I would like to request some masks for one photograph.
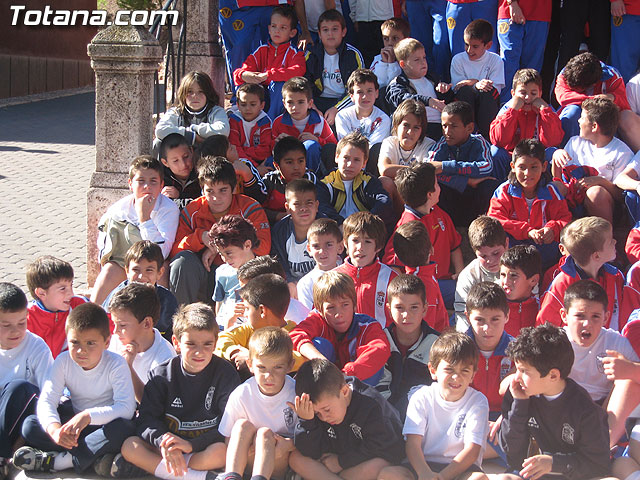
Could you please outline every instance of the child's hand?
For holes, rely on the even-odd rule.
[[[532,240],[537,244],[541,244],[542,243],[541,236],[541,229],[533,229],[528,232],[528,237]]]
[[[141,223],[148,221],[155,205],[156,198],[150,194],[146,194],[141,197],[134,200],[134,205],[136,213]]]
[[[312,403],[308,394],[304,393],[300,396],[296,396],[293,404],[290,402],[286,402],[296,413],[298,417],[302,420],[309,420],[313,419],[315,415]]]
[[[138,345],[136,342],[132,342],[132,343],[124,345],[121,354],[125,359],[130,367],[132,366],[138,352]]]
[[[549,106],[548,105],[541,97],[537,97],[532,103],[532,107],[539,111],[540,111],[541,108]]]
[[[343,470],[339,463],[338,458],[336,454],[330,453],[331,454],[326,454],[322,456],[320,460],[329,471],[336,474]]]
[[[263,83],[267,78],[267,74],[260,72],[243,72],[241,76],[245,83],[258,84]]]
[[[287,134],[288,133],[280,133],[274,140],[274,144],[281,140],[282,139],[291,135]]]
[[[236,302],[232,311],[228,312],[226,308],[224,310],[230,315],[222,319],[224,323],[226,329],[230,329],[235,323],[238,318],[243,316],[245,311],[245,306],[242,301]]]
[[[549,227],[543,227],[540,231],[540,240],[542,244],[549,244],[553,242],[555,237],[553,229]]]
[[[546,474],[551,472],[553,463],[553,458],[549,455],[535,455],[524,460],[523,464],[523,469],[519,472],[522,477],[535,480]]]
[[[383,47],[380,52],[381,56],[382,62],[387,63],[392,63],[396,62],[396,59],[393,47],[389,46],[387,47]]]
[[[309,132],[302,132],[298,137],[298,139],[302,142],[309,140],[314,141],[318,141],[318,137]]]
[[[442,162],[438,161],[430,161],[429,163],[434,166],[436,175],[442,173]]]
[[[274,168],[266,166],[267,165],[262,164],[257,166],[257,169],[260,175],[263,176],[267,174],[269,172],[274,170]]]
[[[522,399],[520,400],[528,399],[529,397],[524,390],[521,384],[517,379],[515,375],[513,375],[510,382],[509,387],[511,393],[514,399]]]
[[[238,160],[232,163],[232,164],[236,173],[242,177],[245,182],[251,182],[253,175],[250,169],[244,162]]]
[[[445,102],[436,98],[431,97],[428,101],[428,106],[435,109],[441,113],[445,106]]]
[[[511,109],[518,111],[524,107],[525,103],[524,99],[522,97],[518,96],[514,96],[513,99],[512,105]]]
[[[590,177],[585,177],[581,179],[577,182],[580,187],[585,190],[593,186],[602,185],[602,178],[598,176],[588,176]]]
[[[285,438],[278,434],[274,434],[276,441],[276,458],[281,455],[287,454],[295,449],[295,446],[292,438]]]
[[[558,149],[553,153],[552,160],[553,164],[560,168],[564,168],[573,158],[568,154],[566,150],[562,149]]]
[[[173,199],[179,198],[179,192],[177,188],[172,186],[165,186],[161,191],[162,194],[167,197]]]
[[[459,82],[453,87],[455,92],[461,88],[461,87],[466,86],[472,86],[476,84],[478,80],[472,79],[468,79],[466,80],[462,80]]]
[[[214,251],[209,248],[207,248],[207,249],[203,251],[201,258],[203,265],[207,272],[211,272],[211,266],[217,254],[218,253]]]
[[[481,91],[488,92],[492,90],[493,86],[493,82],[489,79],[485,79],[478,81],[475,85],[476,89],[480,90]]]
[[[489,441],[493,442],[494,441],[499,430],[503,418],[501,414],[496,420],[495,422],[489,422],[489,426],[490,426],[488,437]]]
[[[611,1],[611,16],[614,17],[620,17],[626,14],[626,9],[624,4],[624,0],[613,0],[615,1]]]
[[[77,447],[77,436],[61,426],[58,426],[50,429],[49,433],[54,442],[64,448],[69,449]]]
[[[324,113],[324,117],[328,124],[332,126],[335,122],[335,118],[339,110],[335,107],[331,107]]]
[[[231,359],[234,363],[237,369],[244,368],[249,357],[249,352],[247,348],[241,347],[237,347],[237,350],[231,355]]]
[[[166,463],[168,472],[176,476],[184,476],[187,472],[188,467],[184,457],[184,453],[189,453],[193,450],[191,444],[187,441],[179,437],[169,433],[163,435],[160,445],[161,454]]]
[[[447,93],[452,87],[452,85],[448,83],[441,82],[436,85],[436,92],[443,94]]]
[[[91,420],[90,414],[85,411],[81,411],[73,417],[61,427],[63,431],[71,433],[77,439],[82,431],[86,427],[90,424]]]
[[[605,374],[609,380],[620,380],[625,379],[636,380],[636,364],[626,359],[623,355],[616,351],[612,350],[606,350],[607,356],[602,359],[602,363]]]
[[[509,9],[510,7],[510,18],[512,23],[521,24],[523,25],[527,22],[520,7],[518,3],[511,3]]]

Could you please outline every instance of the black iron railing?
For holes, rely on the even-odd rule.
[[[178,9],[178,2],[182,1],[181,17],[179,25],[179,32],[177,42],[174,41],[174,32],[173,27],[170,22],[165,25],[160,24],[160,16],[156,17],[153,24],[149,30],[162,45],[166,40],[166,49],[164,71],[164,80],[161,84],[159,73],[156,72],[154,78],[154,113],[159,114],[165,111],[168,97],[171,104],[175,103],[175,99],[180,80],[185,75],[186,61],[187,12],[187,0],[167,0],[161,9],[165,11]],[[170,96],[167,95],[167,88],[170,87]]]

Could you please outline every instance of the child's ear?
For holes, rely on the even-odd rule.
[[[485,44],[485,49],[488,50],[491,48],[493,42],[491,41],[490,41]]]
[[[512,98],[515,97],[515,90],[513,89],[511,89],[511,94]]]
[[[314,107],[314,103],[313,98],[312,98],[308,100],[308,108],[312,108]]]
[[[546,172],[548,166],[548,162],[547,161],[543,161],[542,166],[542,172]]]
[[[180,349],[179,347],[180,343],[178,338],[174,335],[172,335],[172,343],[174,348],[178,354],[180,353]]]
[[[608,325],[611,314],[611,312],[607,310],[605,312],[605,316],[604,320],[603,325]]]
[[[46,296],[46,290],[40,287],[36,287],[34,290],[35,296],[36,294],[37,299],[41,299],[42,297]]]
[[[294,28],[290,30],[290,35],[289,33],[290,39],[294,38],[297,34],[297,28]]]
[[[560,315],[563,323],[566,323],[567,311],[563,306],[561,309],[560,307]]]
[[[249,239],[248,239],[244,242],[243,247],[243,249],[248,250],[246,249],[250,250],[253,248],[252,241]]]
[[[405,68],[405,64],[404,60],[398,60],[398,63],[402,70],[403,69]]]
[[[164,271],[164,264],[160,266],[158,270],[158,276],[161,277],[163,275]],[[125,271],[127,274],[128,276],[128,272],[126,268]]]
[[[342,28],[341,37],[342,38],[344,38],[345,37],[347,33],[347,29],[346,28]]]
[[[252,368],[252,362],[250,357],[246,359],[246,364],[249,370],[250,369]]]
[[[532,289],[536,287],[535,286],[539,284],[540,278],[540,274],[535,274],[526,280],[530,281],[529,282]]]
[[[475,128],[475,123],[472,121],[464,127],[467,134],[472,134]]]
[[[555,368],[553,368],[549,371],[548,375],[551,380],[556,381],[557,381],[561,379],[561,377],[559,369]]]
[[[510,161],[510,167],[513,172],[515,168],[515,165],[513,161]]]
[[[431,362],[428,362],[428,368],[431,376],[434,377],[435,377],[436,372],[436,368],[433,366]]]
[[[150,316],[146,316],[143,320],[143,321],[145,328],[149,328],[153,329],[154,326],[154,322],[152,317]]]
[[[346,248],[344,243],[339,243],[337,246],[337,250],[339,255],[340,255],[344,252],[345,248]]]
[[[265,101],[261,101],[263,102],[260,102],[260,106],[261,110],[264,110],[265,106]]]
[[[160,158],[161,163],[166,167],[169,168],[168,161],[164,158]]]
[[[287,213],[291,213],[288,202],[286,201],[285,200],[284,206],[285,210]]]
[[[259,308],[260,317],[264,319],[265,318],[266,318],[269,312],[269,308],[262,304],[260,304],[258,308]]]

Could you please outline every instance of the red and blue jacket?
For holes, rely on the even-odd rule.
[[[521,139],[537,139],[546,147],[555,147],[562,141],[564,134],[558,114],[549,107],[544,107],[539,110],[524,111],[523,109],[517,110],[512,109],[513,98],[503,106],[496,117],[490,124],[490,137],[492,144],[505,149],[511,153]]]
[[[624,327],[621,333],[626,338],[627,338],[637,354],[640,355],[640,308],[634,310],[629,316],[628,322]]]
[[[485,358],[480,352],[478,359],[478,367],[471,386],[485,395],[489,403],[490,412],[501,412],[502,401],[502,397],[499,392],[500,383],[506,376],[510,374],[513,368],[513,363],[506,353],[507,346],[515,338],[504,331],[498,344],[489,358]],[[466,333],[470,337],[475,340],[473,329],[469,328]]]
[[[244,120],[239,112],[235,112],[229,111],[228,114],[230,127],[229,142],[236,147],[239,157],[249,159],[256,167],[272,154],[273,141],[271,129],[272,129],[271,121],[265,112],[261,111],[254,126],[251,129],[247,138],[244,126]]]
[[[449,318],[438,283],[436,279],[437,265],[434,261],[426,265],[414,268],[405,266],[405,273],[416,276],[422,280],[425,286],[426,292],[427,311],[425,316],[424,321],[435,330],[439,332],[443,332],[449,329]]]
[[[356,313],[347,332],[339,337],[335,330],[330,326],[318,311],[312,310],[307,317],[290,332],[294,350],[298,351],[302,345],[313,342],[313,338],[323,338],[329,341],[334,348],[337,360],[336,365],[347,375],[354,376],[362,380],[370,377],[379,372],[385,365],[390,355],[390,347],[387,337],[379,323],[370,316]]]
[[[428,214],[424,215],[405,204],[405,208],[395,227],[396,230],[400,226],[413,220],[418,220],[425,225],[429,234],[433,250],[431,258],[437,265],[436,279],[447,279],[451,277],[450,269],[451,261],[451,252],[459,248],[461,244],[461,236],[457,231],[449,215],[436,205]],[[393,245],[393,234],[387,244],[385,249],[385,253],[382,259],[383,263],[390,265],[405,266],[400,260],[395,253]]]
[[[389,310],[387,306],[387,289],[388,285],[398,274],[389,267],[377,260],[370,265],[363,267],[356,267],[351,263],[348,257],[343,264],[333,270],[346,274],[352,278],[355,284],[357,296],[357,301],[356,312],[375,318],[379,323],[383,329],[392,323],[392,318]]]
[[[535,326],[536,318],[540,308],[540,303],[537,297],[532,296],[522,302],[510,301],[508,302],[509,308],[509,316],[508,321],[505,325],[505,332],[514,337],[518,336],[522,328]]]
[[[236,86],[243,85],[242,73],[247,72],[256,72],[267,73],[267,79],[262,85],[267,85],[271,82],[283,82],[293,77],[305,75],[306,69],[306,65],[303,52],[297,50],[288,42],[276,46],[269,42],[265,45],[261,45],[251,54],[247,58],[241,67],[237,69],[233,72],[233,80]]]
[[[540,310],[536,319],[536,326],[549,322],[558,326],[563,326],[560,310],[564,305],[564,294],[568,286],[582,279],[588,279],[587,275],[578,267],[572,257],[568,256],[558,270],[549,287],[542,297]],[[597,278],[593,280],[600,284],[607,291],[609,320],[602,326],[620,331],[626,322],[628,316],[632,310],[629,307],[632,300],[638,292],[631,288],[628,294],[629,301],[623,306],[623,296],[625,292],[625,280],[623,274],[613,265],[605,263],[600,270]]]
[[[72,309],[88,301],[85,297],[77,296],[71,297],[70,308],[66,311],[58,311],[54,312],[49,310],[38,300],[30,302],[27,311],[27,329],[43,339],[50,349],[54,360],[62,351],[67,349],[65,325],[68,316]]]
[[[337,143],[334,135],[329,125],[326,121],[316,110],[310,109],[308,120],[303,132],[310,133],[318,138],[318,143],[322,146],[328,143]],[[289,113],[285,112],[273,121],[272,130],[272,136],[274,140],[282,133],[298,138],[301,133],[295,125]]]
[[[640,260],[640,222],[634,226],[634,227],[630,232],[627,238],[625,246],[625,251],[630,262],[634,263]]]
[[[506,233],[512,236],[517,240],[525,240],[529,238],[528,234],[531,230],[549,227],[554,231],[554,241],[558,242],[561,230],[571,221],[572,217],[565,200],[553,184],[539,185],[530,210],[528,206],[520,185],[514,185],[507,181],[496,189],[490,203],[487,215],[495,218],[500,221]]]
[[[569,105],[581,105],[584,100],[600,94],[610,94],[614,96],[614,102],[622,110],[630,110],[630,106],[626,94],[626,87],[623,79],[616,69],[601,62],[602,75],[599,81],[592,87],[588,89],[579,91],[571,88],[567,83],[564,77],[564,68],[559,74],[556,81],[555,93],[557,100],[563,108]]]

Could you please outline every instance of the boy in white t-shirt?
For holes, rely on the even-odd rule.
[[[489,141],[489,128],[499,109],[499,94],[505,85],[503,61],[498,54],[489,51],[492,45],[493,29],[492,24],[480,18],[471,22],[464,30],[465,51],[455,55],[451,62],[451,75],[452,87],[456,95],[457,100],[465,101],[474,107],[476,130]]]
[[[344,250],[343,237],[341,230],[334,220],[326,218],[322,218],[314,221],[309,228],[307,232],[307,250],[316,263],[315,268],[299,280],[297,287],[298,300],[309,309],[313,309],[313,287],[317,280],[326,272],[331,270],[342,263],[341,255]]]
[[[134,282],[129,284],[115,294],[110,301],[111,318],[115,327],[114,332],[108,349],[123,356],[127,362],[130,370],[137,403],[141,401],[144,387],[148,379],[148,374],[153,368],[176,355],[175,349],[160,333],[155,327],[160,315],[160,303],[154,288],[148,284]]]
[[[391,122],[390,117],[374,104],[379,97],[379,85],[377,77],[371,70],[363,69],[358,69],[351,74],[347,82],[347,90],[354,106],[343,109],[336,116],[336,124],[337,140],[341,139],[352,131],[360,131],[369,141],[369,156],[366,168],[368,172],[377,175],[377,163],[382,141],[390,134]]]
[[[20,288],[10,283],[2,282],[0,286],[0,478],[6,478],[8,471],[8,461],[20,437],[22,424],[25,418],[35,412],[36,399],[49,368],[53,361],[49,348],[41,338],[27,330],[27,297]]]
[[[452,478],[470,480],[487,480],[480,467],[488,426],[489,405],[484,395],[470,387],[477,369],[478,361],[478,349],[472,338],[464,334],[450,331],[441,335],[431,347],[429,369],[431,375],[437,382],[417,390],[410,398],[403,430],[406,440],[406,452],[409,465],[387,467],[380,474],[386,480],[425,478]]]
[[[589,215],[602,217],[613,224],[613,215],[614,203],[622,201],[621,192],[615,184],[618,176],[623,172],[633,156],[632,152],[626,144],[614,137],[618,128],[619,118],[619,110],[615,103],[607,98],[599,96],[587,99],[582,103],[582,111],[579,121],[580,135],[571,137],[563,149],[556,150],[553,155],[552,172],[555,177],[560,177],[563,167],[570,165],[587,166],[594,167],[600,175],[586,177],[580,180],[579,185],[585,192],[584,205]]]
[[[294,448],[292,438],[297,420],[295,412],[288,404],[295,399],[295,381],[286,374],[294,367],[293,348],[291,339],[285,330],[278,327],[268,326],[255,331],[249,341],[249,357],[246,364],[254,376],[250,378],[232,392],[227,403],[218,431],[228,439],[225,473],[217,478],[221,480],[240,480],[248,464],[253,464],[251,479],[264,479],[283,476],[287,468],[289,454]]]

